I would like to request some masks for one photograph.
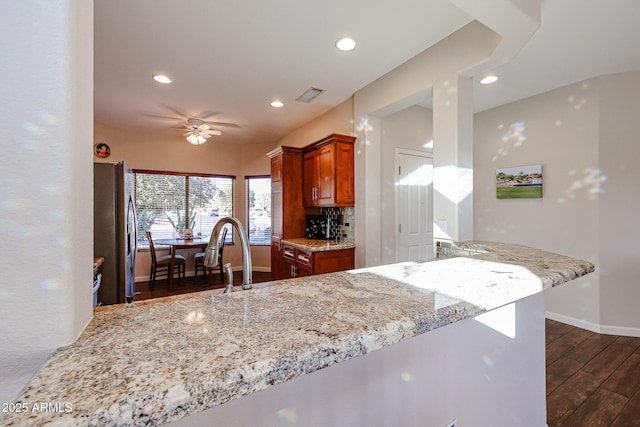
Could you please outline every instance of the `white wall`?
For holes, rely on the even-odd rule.
[[[475,239],[519,243],[591,261],[596,265],[597,272],[546,292],[547,316],[598,332],[640,335],[640,317],[638,309],[640,290],[638,285],[640,249],[636,243],[640,235],[636,220],[640,202],[634,195],[640,182],[640,150],[638,143],[640,108],[636,100],[640,97],[640,72],[595,78],[475,115],[474,149]],[[543,164],[543,199],[497,200],[495,194],[495,168],[528,164]]]
[[[601,175],[607,179],[603,184],[604,190],[599,197],[599,240],[601,325],[605,331],[640,336],[640,244],[640,224],[638,219],[640,210],[640,72],[601,77],[597,82],[600,91],[599,142],[598,152]]]
[[[433,146],[433,131],[432,110],[415,105],[380,119],[381,133],[381,160],[379,172],[380,182],[380,197],[382,201],[380,208],[380,222],[382,254],[382,264],[396,263],[396,229],[395,206],[396,152],[398,148],[427,152],[432,152]]]
[[[3,151],[0,170],[3,184],[0,190],[1,231],[4,243],[0,248],[0,257],[3,261],[3,277],[0,283],[0,402],[11,402],[54,349],[74,341],[92,317],[92,204],[86,201],[93,199],[91,158],[92,154],[93,76],[93,3],[64,0],[56,2],[4,2],[0,8],[0,37],[3,41],[3,59],[0,63],[1,86],[0,129]]]
[[[279,146],[284,146],[303,147],[321,139],[333,133],[348,135],[353,135],[353,97],[350,97],[340,104],[318,117],[300,127],[289,134],[273,145],[273,149]]]
[[[467,84],[460,82],[459,72],[489,59],[500,39],[496,33],[476,22],[472,22],[443,40],[354,94],[354,112],[355,128],[358,138],[355,162],[356,199],[361,201],[356,207],[356,267],[379,265],[382,261],[382,253],[380,220],[381,192],[379,174],[381,158],[380,118],[424,100],[424,96],[434,88],[434,117],[440,114],[450,119],[439,128],[440,141],[434,136],[434,192],[442,182],[436,173],[436,166],[450,166],[454,169],[465,165],[460,159],[471,158],[471,154],[465,157],[459,153],[466,149],[471,152],[470,129],[462,128],[471,126],[471,110],[465,107],[471,102],[456,91],[461,87],[467,88]],[[471,216],[466,214],[471,208],[470,197],[467,212],[462,212],[457,203],[452,210],[449,203],[440,204],[434,194],[434,219],[447,219],[455,227],[462,216],[471,224]],[[447,186],[449,192],[458,193],[457,181]],[[437,152],[439,143],[442,155],[439,159]],[[464,232],[472,234],[472,225]],[[453,105],[449,102],[453,96],[456,100]],[[465,90],[465,97],[473,96]],[[458,237],[457,229],[452,235]]]

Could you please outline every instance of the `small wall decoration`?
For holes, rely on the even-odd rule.
[[[528,165],[522,166],[497,169],[496,173],[497,193],[497,199],[526,198],[542,198],[542,165]]]
[[[110,148],[107,144],[103,143],[99,143],[94,146],[94,153],[96,157],[101,158],[108,158],[110,155]]]

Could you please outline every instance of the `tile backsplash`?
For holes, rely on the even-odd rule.
[[[340,236],[341,241],[352,243],[355,242],[355,211],[354,207],[329,207],[325,208],[321,208],[321,214],[333,219],[337,219],[336,224],[338,231],[337,235]]]

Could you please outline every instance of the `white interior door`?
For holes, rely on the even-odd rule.
[[[412,152],[408,150],[403,150],[397,152],[396,169],[396,257],[398,262],[407,261],[421,261],[433,258],[434,254],[432,200],[433,178],[433,159],[428,153]]]

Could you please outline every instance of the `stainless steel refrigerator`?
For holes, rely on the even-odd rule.
[[[135,264],[137,245],[137,221],[134,191],[134,176],[132,170],[123,162],[119,163],[94,163],[94,257],[104,257],[104,262],[101,268],[102,278],[99,291],[99,302],[105,305],[125,302],[125,296],[135,294]]]

